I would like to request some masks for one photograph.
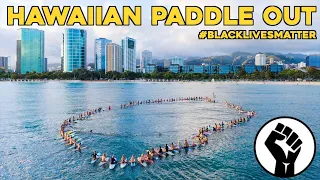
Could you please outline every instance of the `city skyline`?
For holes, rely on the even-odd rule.
[[[39,73],[47,71],[48,60],[45,56],[44,49],[44,44],[45,40],[44,31],[33,28],[21,28],[18,30],[17,45],[17,65],[16,72],[24,74],[27,72],[35,71]],[[66,28],[64,33],[62,35],[63,42],[61,48],[61,70],[64,72],[71,72],[76,69],[87,68],[88,65],[87,60],[87,31],[82,29],[72,28]],[[152,52],[148,50],[144,50],[140,52],[140,67],[137,65],[136,52],[136,40],[127,36],[122,40],[121,47],[122,56],[121,58],[122,70],[116,70],[119,72],[131,71],[136,73],[139,67],[139,72],[145,72],[145,67],[152,62]],[[117,69],[115,68],[109,68],[108,63],[109,61],[107,45],[113,41],[105,38],[99,38],[95,40],[95,53],[94,55],[95,59],[94,66],[95,71],[109,71],[109,69]],[[266,55],[260,52],[255,55],[255,65],[262,66],[266,65]],[[184,65],[184,57],[175,56],[170,59],[171,64],[182,66]],[[275,62],[272,57],[270,61]],[[281,60],[278,64],[282,64]]]
[[[197,39],[198,31],[204,29],[215,29],[219,30],[226,29],[273,29],[273,27],[266,26],[263,21],[259,19],[264,8],[269,5],[290,6],[301,5],[301,2],[285,0],[284,1],[250,2],[250,5],[256,6],[254,16],[256,21],[254,27],[241,27],[205,26],[201,25],[192,27],[181,27],[177,25],[166,27],[161,24],[155,28],[150,25],[150,6],[160,4],[168,7],[176,5],[181,7],[182,11],[184,6],[196,5],[201,7],[212,5],[218,6],[231,5],[232,14],[236,12],[237,8],[232,6],[247,5],[246,1],[237,1],[233,0],[226,2],[218,0],[213,4],[212,1],[205,0],[200,2],[178,0],[173,2],[168,0],[161,1],[157,0],[146,1],[137,3],[133,1],[122,1],[124,0],[103,2],[95,0],[88,2],[83,0],[79,0],[76,5],[83,6],[96,6],[100,5],[106,7],[111,5],[118,6],[128,5],[129,6],[141,5],[143,7],[142,12],[142,26],[138,27],[133,25],[120,27],[112,25],[105,27],[80,27],[88,31],[88,57],[87,62],[90,63],[94,62],[94,40],[99,37],[112,38],[113,42],[120,44],[123,37],[131,37],[137,40],[137,52],[147,49],[151,50],[155,59],[166,59],[174,56],[191,57],[204,57],[227,54],[238,51],[254,53],[259,52],[296,53],[311,54],[320,53],[320,42],[316,40],[285,40],[277,41],[269,40],[240,40],[230,41],[226,40],[202,41]],[[4,6],[0,7],[0,35],[2,40],[7,43],[4,45],[0,45],[0,56],[12,56],[12,61],[16,61],[16,55],[15,50],[16,42],[12,40],[16,38],[16,31],[20,26],[7,27],[6,23],[7,11],[6,6],[26,6],[26,8],[37,5],[49,6],[60,5],[73,5],[62,2],[50,2],[39,0],[22,1],[6,0],[2,0]],[[34,28],[38,28],[45,31],[47,36],[45,44],[45,51],[50,63],[56,63],[60,62],[60,46],[62,42],[61,38],[55,38],[61,35],[66,27],[52,26],[54,27],[47,27],[31,26]],[[281,29],[315,29],[315,27],[320,27],[320,22],[316,20],[320,18],[320,12],[313,14],[313,26],[309,27],[303,26],[303,23],[294,27],[288,27],[283,22],[276,28]],[[319,0],[308,0],[303,2],[303,5],[320,5]],[[136,58],[140,57],[138,52]]]

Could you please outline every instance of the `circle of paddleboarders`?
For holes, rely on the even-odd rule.
[[[89,119],[89,117],[93,115],[101,112],[105,110],[100,107],[100,108],[95,109],[84,112],[79,114],[77,120],[74,115],[70,118],[64,121],[60,128],[60,136],[69,144],[74,146],[76,150],[81,150],[81,141],[82,139],[77,136],[76,136],[74,132],[67,129],[67,128],[71,128],[72,130],[73,126],[72,125],[78,121],[83,120]],[[206,101],[210,102],[212,101],[210,98],[206,97],[178,97],[176,98],[158,99],[152,100],[136,101],[132,101],[128,103],[120,105],[120,109],[124,109],[130,107],[145,104],[155,104],[155,103],[159,104],[167,102],[173,103],[171,102],[192,101]],[[111,106],[108,106],[107,110],[111,111]]]
[[[203,145],[208,143],[208,138],[207,136],[212,134],[212,132],[221,130],[225,127],[233,127],[240,123],[244,122],[249,121],[250,118],[256,114],[254,111],[244,111],[241,106],[236,105],[231,103],[225,102],[228,106],[228,107],[236,109],[240,113],[246,113],[247,116],[225,123],[223,122],[212,126],[210,125],[205,128],[201,128],[197,134],[192,136],[192,143],[190,146],[187,140],[184,141],[184,145],[180,146],[180,140],[177,145],[171,143],[170,147],[166,144],[163,149],[160,146],[159,150],[153,148],[147,151],[147,154],[141,154],[141,156],[136,159],[133,154],[128,162],[127,159],[123,154],[119,162],[117,160],[113,154],[109,159],[104,152],[104,154],[98,153],[94,151],[91,157],[91,164],[94,164],[98,159],[102,159],[98,166],[101,166],[109,162],[109,168],[112,169],[119,163],[121,168],[123,168],[129,163],[132,167],[136,166],[137,162],[146,168],[147,163],[153,164],[155,159],[161,158],[161,157],[169,155],[173,156],[175,152],[185,149],[199,147]],[[72,124],[77,122],[76,121],[74,116],[66,121],[61,125],[60,134],[66,142],[67,144],[71,145],[70,149],[76,150],[81,152],[81,150],[88,147],[82,147],[81,138],[79,138],[73,130],[66,131],[66,127],[72,127]],[[121,103],[120,108],[126,108],[132,106],[143,104],[158,103],[168,102],[185,101],[204,101],[216,103],[217,101],[207,97],[188,97],[186,98],[179,98],[161,99],[153,100],[137,101],[133,101],[123,105]],[[101,107],[84,113],[80,113],[77,120],[82,120],[87,119],[94,114],[104,111]],[[194,144],[194,140],[198,140],[198,144]],[[108,108],[109,112],[111,109],[110,105]]]

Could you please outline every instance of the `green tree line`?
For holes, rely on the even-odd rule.
[[[9,78],[12,80],[26,79],[31,80],[42,79],[53,80],[57,79],[62,80],[99,80],[103,79],[114,80],[125,80],[148,79],[178,80],[188,80],[207,81],[212,79],[219,80],[272,80],[290,80],[305,79],[320,80],[320,70],[313,68],[306,68],[305,72],[298,70],[292,69],[284,70],[277,74],[273,73],[269,71],[261,71],[263,72],[256,71],[251,74],[246,73],[243,69],[239,69],[239,72],[235,73],[223,74],[215,74],[211,75],[203,73],[204,74],[189,73],[185,74],[181,73],[176,74],[171,72],[154,72],[149,74],[145,73],[123,72],[125,73],[113,72],[94,72],[84,69],[78,69],[71,72],[65,72],[59,71],[39,73],[33,72],[35,71],[24,74],[21,74],[4,72],[0,72],[0,79],[5,79]]]

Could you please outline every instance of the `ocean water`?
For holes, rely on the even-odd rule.
[[[205,83],[117,83],[63,82],[36,82],[32,83],[20,82],[1,82],[0,87],[0,179],[273,179],[273,177],[263,170],[255,159],[254,150],[254,142],[256,134],[263,124],[274,117],[283,116],[291,116],[301,119],[310,127],[314,134],[317,142],[317,153],[311,166],[296,179],[317,179],[320,166],[319,148],[320,130],[319,114],[320,104],[320,86],[294,85],[215,84]],[[134,168],[128,167],[121,169],[117,166],[113,171],[106,167],[90,164],[90,156],[93,150],[110,155],[114,154],[119,160],[122,154],[129,158],[133,153],[137,156],[152,146],[162,146],[176,141],[190,140],[190,136],[203,126],[233,119],[241,116],[236,111],[227,107],[223,104],[224,100],[239,104],[248,110],[254,110],[259,114],[248,122],[238,127],[224,130],[209,137],[209,144],[193,151],[183,151],[175,155],[156,160],[154,164],[147,167],[138,166]],[[83,141],[83,146],[88,146],[81,153],[72,151],[58,137],[59,128],[63,120],[90,109],[101,107],[107,108],[111,104],[112,110],[93,115],[89,120],[77,123],[74,127]],[[184,102],[142,105],[124,109],[118,107],[128,101],[193,96],[212,96],[213,91],[220,103],[215,104],[203,102]]]

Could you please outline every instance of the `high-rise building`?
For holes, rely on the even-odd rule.
[[[17,46],[17,53],[16,72],[19,73],[24,74],[28,72],[37,71],[35,72],[41,73],[43,72],[44,56],[44,31],[36,29],[24,28],[22,28],[18,30]]]
[[[313,67],[320,68],[320,54],[318,55],[311,55],[306,57],[306,66],[309,67]]]
[[[46,58],[45,57],[44,63],[44,67],[43,72],[47,72],[48,71],[48,67],[47,69],[48,65],[47,67],[48,63],[48,59]]]
[[[121,46],[115,43],[110,43],[106,45],[106,51],[107,55],[108,67],[106,70],[106,71],[110,71],[123,72],[123,66],[122,61],[123,63],[122,55],[123,57],[122,51],[123,51]]]
[[[171,62],[169,60],[165,60],[164,63],[164,68],[169,68],[171,64]]]
[[[140,55],[140,72],[144,72],[145,67],[149,64],[152,64],[152,52],[148,50],[145,50],[141,52]]]
[[[126,38],[122,40],[122,44],[123,58],[123,65],[124,71],[127,71],[136,72],[136,40],[132,38],[128,37],[126,37]]]
[[[258,53],[255,57],[255,65],[258,66],[265,66],[266,64],[266,59],[267,59],[265,54],[261,53]]]
[[[0,69],[5,70],[3,71],[8,71],[9,69],[9,57],[0,57]]]
[[[61,52],[61,62],[60,66],[61,68],[60,67],[61,71],[64,71],[64,45],[65,37],[64,33],[62,33],[62,37]]]
[[[81,29],[77,29],[69,28],[71,29],[66,29],[64,34],[63,37],[63,55],[62,59],[63,63],[63,71],[66,72],[72,72],[73,70],[86,68],[87,54],[87,33],[85,30]]]
[[[184,65],[183,60],[183,58],[181,57],[176,57],[178,56],[174,57],[171,59],[171,64],[175,64],[176,65],[177,64],[181,66],[183,66]]]
[[[106,46],[107,44],[112,42],[112,40],[109,40],[105,38],[100,38],[95,40],[95,45],[94,49],[95,57],[95,70],[98,71],[105,71],[107,68],[108,67],[106,59],[107,55],[106,54]]]

